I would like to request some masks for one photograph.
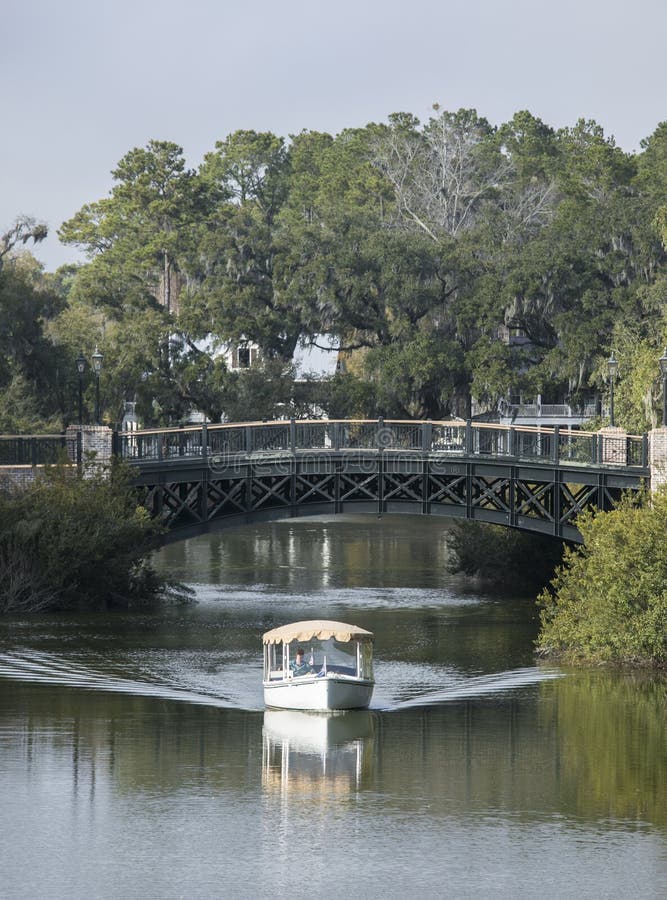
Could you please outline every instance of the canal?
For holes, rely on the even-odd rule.
[[[667,687],[661,677],[599,670],[573,671],[535,661],[536,609],[530,598],[492,596],[446,573],[446,523],[406,517],[348,518],[267,523],[172,545],[158,552],[158,567],[194,587],[196,603],[143,612],[0,619],[0,896],[9,900],[119,898],[364,898],[662,898],[667,896]],[[376,689],[370,710],[331,717],[262,709],[261,633],[291,620],[330,617],[358,624],[376,633]]]

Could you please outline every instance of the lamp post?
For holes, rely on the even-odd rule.
[[[660,369],[662,376],[662,426],[667,428],[667,347],[665,347],[662,357],[659,360]]]
[[[86,367],[86,360],[81,351],[75,362],[78,376],[78,424],[76,450],[76,456],[77,466],[81,467],[82,457],[82,438],[83,416],[83,378]]]
[[[610,384],[610,426],[614,427],[615,423],[614,418],[614,383],[618,368],[618,362],[615,357],[615,353],[612,349],[611,355],[607,362]]]
[[[102,367],[103,355],[96,346],[95,351],[92,355],[92,365],[96,380],[96,390],[95,413],[95,422],[98,426],[100,423],[100,395],[99,391],[100,379],[100,374]]]

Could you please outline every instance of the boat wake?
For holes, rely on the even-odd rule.
[[[537,667],[527,667],[519,669],[485,675],[469,677],[446,686],[425,691],[403,699],[399,699],[377,707],[389,711],[395,711],[418,707],[442,704],[458,700],[514,691],[521,688],[562,677],[564,673],[555,668]]]
[[[210,694],[173,684],[138,680],[96,670],[87,665],[81,665],[70,659],[58,657],[45,653],[30,651],[30,653],[9,652],[0,654],[0,678],[31,683],[149,697],[226,708],[238,708],[239,704],[233,698]]]
[[[252,672],[247,665],[236,662],[224,664],[219,671],[205,673],[197,670],[191,661],[181,660],[181,664],[145,659],[136,678],[103,670],[104,663],[97,669],[74,659],[37,651],[0,652],[0,677],[15,681],[85,690],[118,693],[226,709],[257,711],[263,709],[261,690],[261,667]],[[555,668],[531,667],[471,677],[447,668],[429,667],[431,671],[409,669],[399,674],[398,667],[380,664],[371,709],[380,712],[396,712],[407,709],[449,703],[464,699],[512,691],[560,677],[564,674]],[[227,692],[223,696],[216,688],[222,683]]]

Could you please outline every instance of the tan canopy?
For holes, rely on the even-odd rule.
[[[348,642],[353,640],[364,641],[373,641],[373,633],[353,625],[335,621],[325,620],[311,620],[293,623],[279,627],[267,632],[263,636],[263,643],[267,644],[278,643],[288,643],[292,641],[306,642],[312,639],[325,640],[332,638],[341,642]]]

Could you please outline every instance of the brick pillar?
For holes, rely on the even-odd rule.
[[[84,461],[89,453],[95,453],[94,460],[96,464],[105,464],[111,461],[113,433],[112,429],[106,426],[86,425],[81,428],[82,436],[82,452]],[[76,461],[77,434],[79,429],[78,425],[69,425],[66,432],[66,441],[69,459],[74,462]]]
[[[667,483],[667,427],[661,427],[652,430],[649,434],[649,460],[651,484],[651,489],[655,490],[662,485]]]
[[[615,426],[606,426],[598,431],[600,438],[601,445],[600,454],[600,463],[607,465],[627,465],[627,431],[621,427]]]

